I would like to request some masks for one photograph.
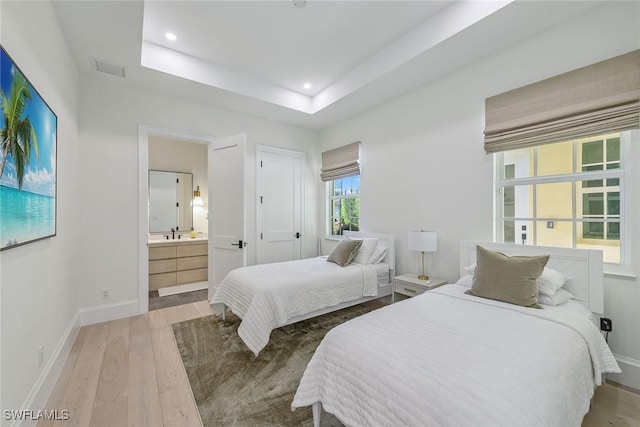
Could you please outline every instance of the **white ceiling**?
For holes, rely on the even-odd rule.
[[[145,4],[143,27],[144,40],[233,70],[274,85],[307,95],[314,95],[342,77],[365,60],[448,5],[443,2],[411,2],[402,4],[395,2],[311,2],[303,8],[295,7],[292,1],[268,2],[156,2]],[[165,33],[169,30],[180,36],[174,43],[166,39]],[[302,88],[305,81],[314,82],[310,91]]]
[[[308,1],[303,9],[296,7],[292,1],[98,1],[56,1],[54,5],[68,43],[81,72],[152,90],[308,127],[324,128],[405,92],[582,12],[598,3],[594,1],[577,2],[445,1]],[[125,68],[125,78],[116,77],[96,71],[93,59]],[[165,39],[165,33],[170,31],[178,35],[175,43]],[[312,83],[310,90],[303,87],[305,82]]]

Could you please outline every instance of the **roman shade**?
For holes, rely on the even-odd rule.
[[[324,182],[360,174],[359,155],[359,148],[360,142],[355,142],[344,146],[323,152],[322,157],[321,178]]]
[[[558,142],[612,132],[616,132],[640,127],[640,50],[636,50],[619,56],[485,99],[485,112],[486,116],[484,148],[487,153],[526,148],[543,144]]]

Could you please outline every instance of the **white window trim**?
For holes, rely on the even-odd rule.
[[[332,214],[333,216],[332,207],[333,195],[331,190],[332,186],[334,180],[325,182],[325,206],[326,210],[325,233],[325,239],[339,241],[345,238],[341,235],[333,235],[332,232]],[[362,195],[359,194],[355,195],[341,196],[342,199],[352,198],[360,199]]]
[[[621,208],[620,206],[621,215],[620,228],[621,232],[620,253],[620,263],[604,263],[605,275],[609,277],[616,277],[626,279],[637,278],[631,262],[632,256],[632,250],[631,243],[637,231],[634,224],[631,207],[634,203],[634,198],[639,196],[640,188],[633,188],[633,177],[636,172],[633,167],[633,162],[628,162],[623,159],[630,159],[631,153],[631,144],[640,144],[640,130],[633,130],[621,132],[620,149],[621,169],[606,170],[601,172],[590,172],[589,179],[620,178]],[[494,173],[494,206],[493,231],[494,241],[503,242],[503,230],[501,224],[504,217],[503,212],[501,190],[505,183],[521,185],[539,184],[559,182],[576,182],[584,178],[583,174],[575,173],[563,175],[553,175],[538,177],[532,177],[508,179],[502,179],[502,170],[504,166],[504,160],[503,153],[495,153],[493,157]],[[573,149],[573,164],[576,164],[576,150]],[[576,197],[576,192],[572,190],[572,198]],[[533,221],[533,218],[518,218]],[[534,159],[534,165],[537,161],[537,155]]]

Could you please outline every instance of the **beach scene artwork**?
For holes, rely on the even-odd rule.
[[[57,117],[27,79],[4,49],[0,47],[0,96],[2,111],[0,118],[0,249],[5,250],[56,235],[56,165]]]

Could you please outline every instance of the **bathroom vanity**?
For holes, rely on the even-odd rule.
[[[155,240],[149,241],[149,291],[197,282],[206,282],[208,278],[208,238],[203,238],[188,239],[162,240]]]

